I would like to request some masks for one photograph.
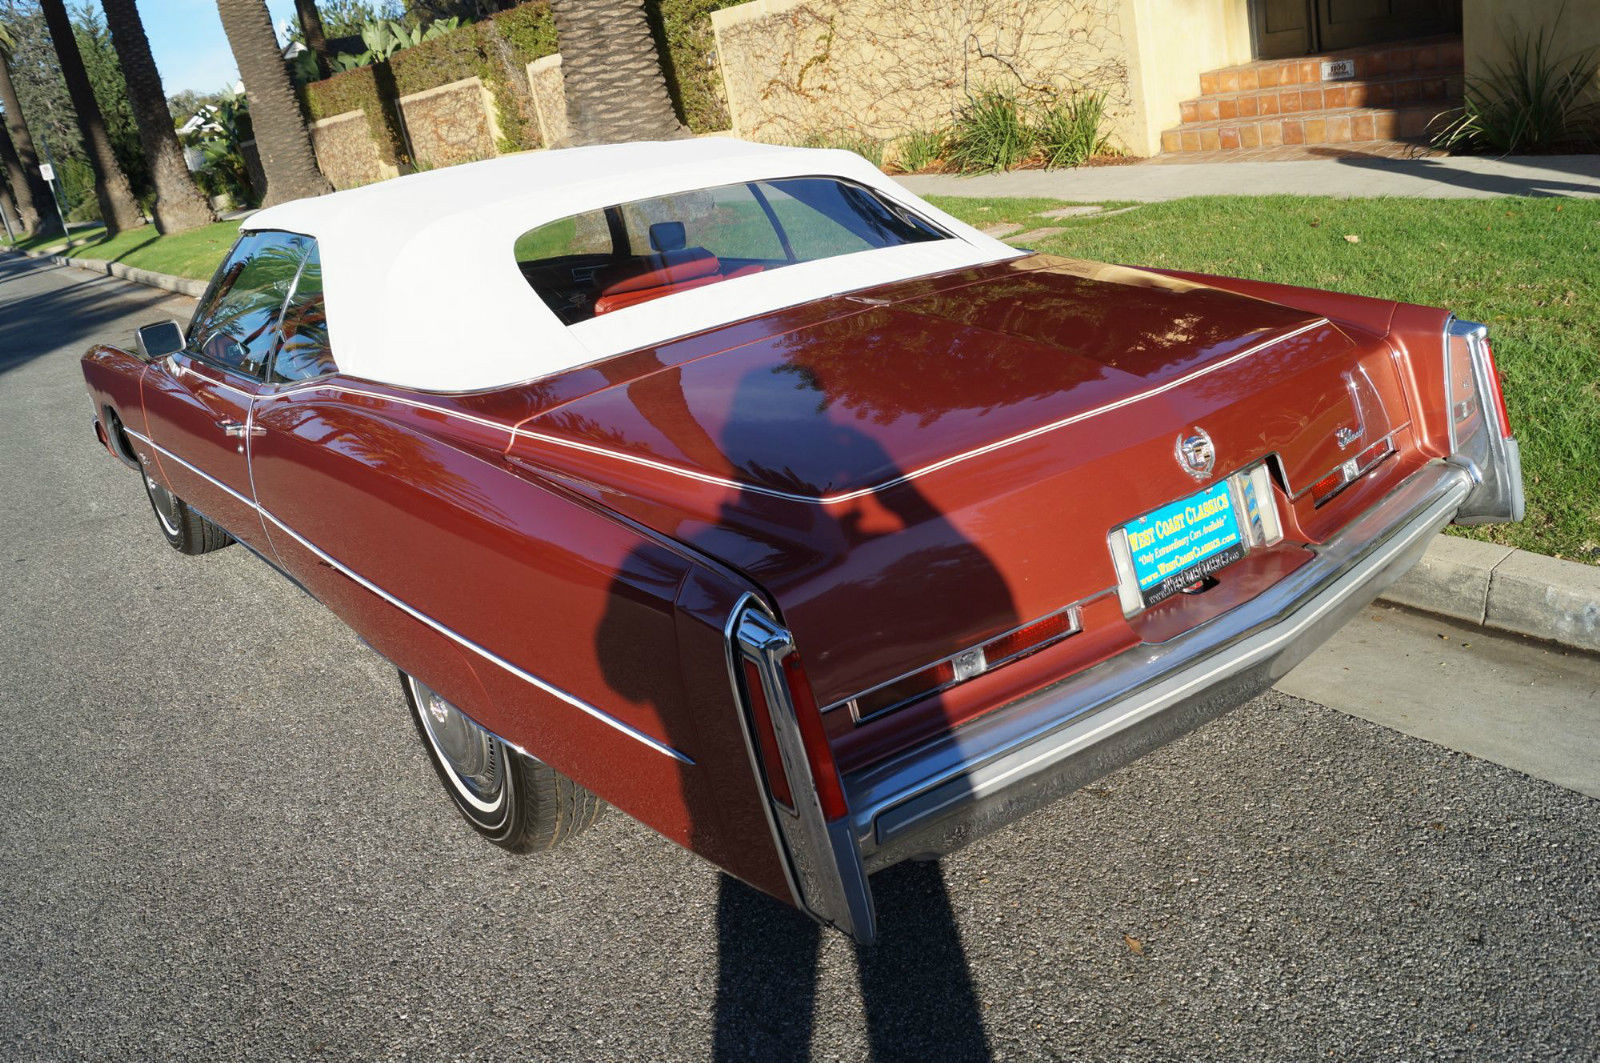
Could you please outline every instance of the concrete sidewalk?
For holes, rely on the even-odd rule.
[[[899,177],[900,182],[919,195],[953,195],[979,197],[1032,197],[1094,202],[1118,200],[1152,202],[1196,196],[1255,194],[1284,194],[1353,197],[1485,198],[1515,196],[1600,198],[1600,155],[1489,158],[1477,157],[1438,157],[1402,159],[1354,155],[1321,159],[1296,161],[1107,166],[1048,171],[1032,170],[975,176],[929,175]]]

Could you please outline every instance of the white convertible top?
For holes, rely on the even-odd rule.
[[[926,204],[852,152],[781,147],[710,137],[530,152],[423,173],[263,209],[244,222],[244,230],[287,230],[317,238],[322,263],[330,346],[342,372],[420,390],[469,391],[510,385],[763,312],[867,286],[1015,256],[1019,252]],[[513,248],[518,237],[541,224],[615,204],[737,182],[806,175],[840,176],[858,182],[936,222],[956,238],[869,250],[737,278],[625,308],[567,327],[552,313],[518,270]]]

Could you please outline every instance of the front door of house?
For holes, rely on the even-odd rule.
[[[1264,59],[1290,57],[1460,30],[1462,0],[1252,0],[1251,5],[1257,57]]]

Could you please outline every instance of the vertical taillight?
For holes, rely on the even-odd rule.
[[[744,657],[741,662],[747,698],[762,765],[772,797],[792,810],[794,804],[788,777],[784,768],[773,724],[771,704],[767,696],[760,668],[753,660]]]
[[[791,638],[765,611],[750,607],[740,613],[730,631],[730,649],[744,695],[752,743],[772,797],[791,811],[798,811],[814,795],[816,805],[827,822],[844,818],[848,812],[848,803],[811,687]]]
[[[1505,439],[1513,438],[1500,378],[1494,358],[1491,344],[1485,335],[1481,342],[1489,389],[1498,421],[1501,437]]]
[[[740,704],[748,755],[765,791],[763,803],[796,905],[819,920],[837,927],[866,944],[876,935],[871,895],[843,783],[793,638],[753,594],[746,594],[734,608],[725,630],[731,676]]]
[[[824,818],[831,821],[841,819],[847,814],[848,808],[834,758],[810,687],[797,652],[791,652],[782,660],[782,670],[795,710],[796,719]]]
[[[1458,451],[1462,442],[1478,430],[1480,423],[1477,419],[1482,411],[1473,359],[1474,331],[1457,322],[1453,322],[1447,334],[1446,351],[1446,382],[1447,418],[1451,453]]]

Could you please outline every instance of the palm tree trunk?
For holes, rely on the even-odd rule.
[[[130,186],[117,161],[106,132],[104,121],[83,64],[74,33],[63,0],[41,0],[41,6],[78,121],[79,128],[96,178],[96,191],[108,237],[144,224],[144,220]]]
[[[217,0],[218,9],[249,100],[252,126],[267,185],[262,205],[267,206],[280,202],[328,193],[332,187],[320,172],[264,0]]]
[[[134,117],[156,195],[153,211],[156,228],[163,234],[195,228],[217,220],[188,169],[173,126],[164,91],[134,0],[102,0],[102,5],[127,86]]]
[[[0,230],[8,231],[13,237],[20,239],[22,235],[17,207],[8,185],[0,184],[0,214],[4,214],[4,221],[0,226]],[[9,139],[4,133],[3,127],[0,127],[0,140],[4,140],[1,147],[10,152],[10,157],[14,159],[14,150],[10,149]]]
[[[319,78],[328,78],[332,71],[331,60],[324,30],[316,0],[296,0],[295,4],[307,48],[312,52]]]
[[[642,0],[550,0],[556,22],[572,143],[577,145],[655,139],[671,139],[688,135],[675,114]]]
[[[24,229],[35,235],[42,235],[60,230],[61,220],[57,215],[49,187],[45,184],[39,169],[39,158],[27,126],[11,79],[7,56],[0,51],[0,107],[4,108],[4,123],[7,142],[20,167],[21,176],[11,173],[12,190],[17,202],[20,221]],[[8,157],[6,163],[9,174],[11,165]]]

